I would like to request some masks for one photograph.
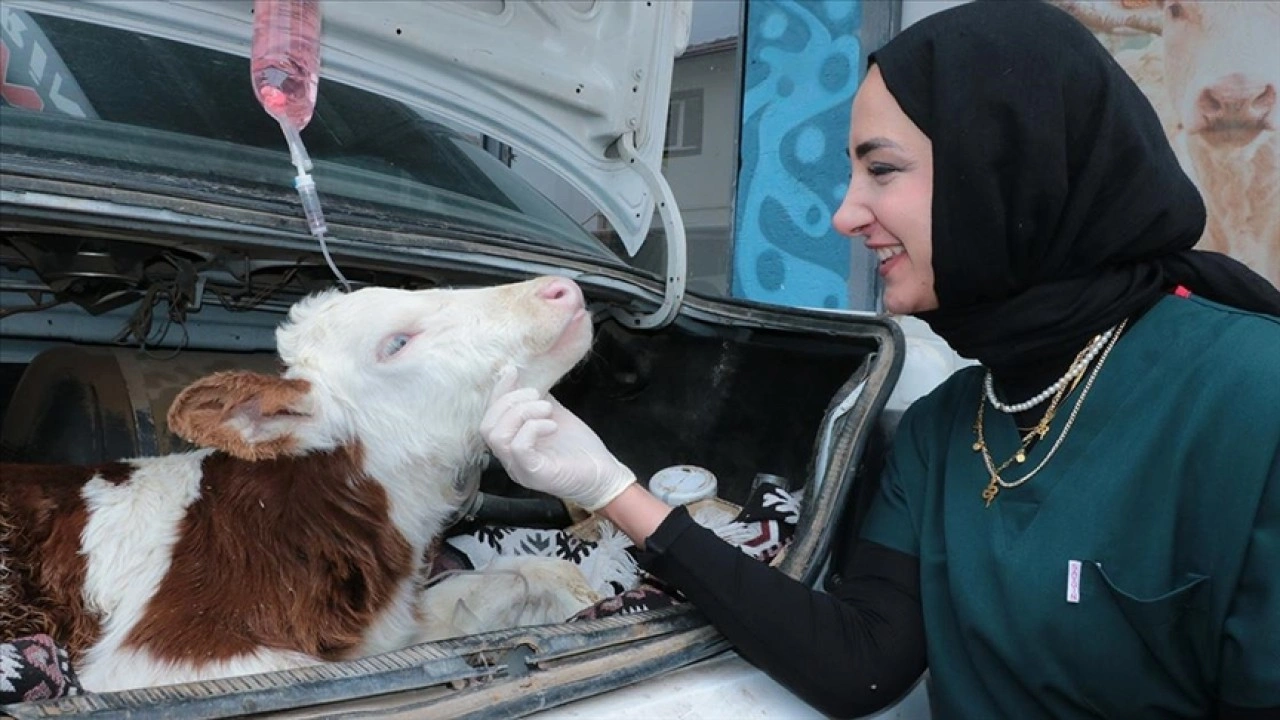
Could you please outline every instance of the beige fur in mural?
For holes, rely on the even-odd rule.
[[[1280,286],[1280,140],[1277,98],[1280,84],[1280,0],[1050,0],[1085,23],[1112,52],[1152,101],[1185,170],[1201,190],[1208,209],[1208,226],[1197,247],[1231,255]]]

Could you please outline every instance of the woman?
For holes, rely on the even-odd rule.
[[[1155,113],[1130,79],[1082,26],[1047,3],[976,3],[928,17],[879,50],[851,108],[851,185],[833,223],[880,254],[886,308],[921,317],[958,351],[982,364],[959,372],[909,409],[900,425],[882,483],[854,551],[853,571],[834,596],[809,589],[734,549],[645,491],[584,424],[553,401],[502,378],[484,425],[489,445],[517,481],[600,511],[646,549],[646,568],[680,588],[745,656],[821,710],[841,717],[869,713],[897,699],[929,665],[935,718],[1275,718],[1280,701],[1280,291],[1224,256],[1190,251],[1205,226],[1205,208],[1166,141]]]

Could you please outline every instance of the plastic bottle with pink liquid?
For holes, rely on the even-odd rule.
[[[265,110],[280,122],[289,124],[297,131],[304,129],[311,119],[316,103],[319,73],[321,17],[319,2],[315,0],[255,0],[251,63],[252,83],[258,98]]]
[[[311,233],[318,238],[326,261],[344,287],[350,286],[330,257],[325,240],[327,229],[314,181],[309,174],[312,164],[299,134],[311,120],[316,104],[320,63],[321,10],[319,0],[254,0],[254,16],[251,55],[251,80],[256,96],[265,110],[278,121],[286,137],[292,161],[298,172],[295,183]]]

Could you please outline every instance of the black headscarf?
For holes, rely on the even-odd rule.
[[[940,309],[918,314],[959,353],[991,367],[998,377],[1024,375],[1035,366],[1047,366],[1045,375],[1059,373],[1093,335],[1146,308],[1178,284],[1212,300],[1247,310],[1280,315],[1280,291],[1240,263],[1221,254],[1191,251],[1205,227],[1205,207],[1197,190],[1181,168],[1154,111],[1138,87],[1089,31],[1065,12],[1044,2],[980,0],[930,16],[908,28],[871,57],[903,111],[932,140],[934,181],[932,216],[933,266]]]

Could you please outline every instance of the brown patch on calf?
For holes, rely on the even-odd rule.
[[[45,632],[68,651],[74,663],[101,635],[100,617],[87,609],[83,593],[87,559],[81,553],[81,539],[88,515],[82,496],[83,486],[95,476],[115,485],[127,481],[134,469],[127,463],[112,463],[95,467],[0,464],[0,560],[6,572],[0,575],[0,641]]]
[[[254,441],[247,439],[234,421],[250,425],[305,415],[302,409],[311,385],[305,380],[289,379],[246,371],[224,371],[200,379],[186,388],[175,398],[167,416],[168,426],[177,435],[199,446],[216,448],[243,460],[266,460],[289,454],[296,442],[292,434],[286,432]]]
[[[331,661],[354,656],[373,620],[390,605],[399,584],[413,569],[410,545],[389,520],[389,504],[383,487],[362,473],[359,450],[343,449],[331,452],[250,462],[218,453],[204,459],[201,497],[190,506],[181,525],[170,568],[142,618],[126,639],[126,645],[145,649],[161,660],[200,663],[230,659],[263,648],[297,651]]]

